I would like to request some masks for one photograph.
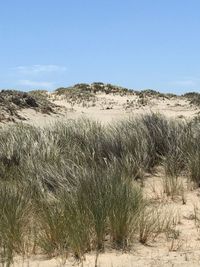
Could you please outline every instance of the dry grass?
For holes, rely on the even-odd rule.
[[[39,112],[48,114],[56,112],[56,105],[49,101],[47,95],[48,94],[43,91],[36,91],[28,92],[30,93],[20,91],[12,90],[2,90],[0,93],[0,105],[1,117],[1,121],[16,121],[16,119],[21,120],[25,120],[25,118],[24,118],[19,115],[19,111],[26,108],[30,108],[35,110]]]
[[[93,250],[98,253],[103,250],[107,241],[116,248],[126,249],[137,240],[143,243],[149,243],[159,235],[172,233],[175,225],[175,219],[172,212],[168,210],[151,203],[147,206],[144,198],[142,185],[147,171],[153,172],[156,166],[163,165],[166,173],[164,186],[166,194],[174,197],[183,193],[181,174],[189,177],[191,181],[199,185],[199,152],[197,144],[199,143],[199,121],[187,122],[180,122],[170,121],[158,114],[152,114],[131,119],[107,126],[103,126],[99,123],[88,120],[69,121],[65,124],[58,124],[50,128],[37,129],[33,127],[20,124],[6,127],[0,131],[0,181],[2,189],[0,193],[0,214],[1,256],[2,262],[9,266],[16,254],[27,255],[32,251],[36,253],[43,252],[50,257],[60,255],[65,260],[69,254],[82,261],[86,252]]]

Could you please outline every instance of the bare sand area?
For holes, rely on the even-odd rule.
[[[186,119],[191,118],[196,115],[200,112],[200,108],[196,107],[195,105],[191,105],[189,101],[183,98],[179,97],[173,97],[168,99],[160,97],[158,98],[150,97],[144,105],[140,104],[138,96],[134,95],[126,95],[108,94],[102,93],[96,95],[95,101],[82,101],[78,103],[68,101],[64,96],[57,97],[55,98],[53,94],[50,96],[50,100],[56,105],[60,106],[59,110],[57,114],[43,114],[32,109],[24,109],[19,112],[19,115],[26,118],[26,122],[34,125],[41,126],[45,125],[59,121],[65,121],[68,119],[76,119],[82,117],[88,118],[99,121],[103,123],[109,123],[115,121],[124,119],[133,116],[141,115],[146,113],[155,112],[161,113],[170,118],[179,118]]]

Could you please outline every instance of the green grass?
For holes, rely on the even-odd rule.
[[[29,226],[31,223],[31,205],[29,199],[29,193],[28,189],[20,188],[16,186],[12,186],[4,184],[1,185],[0,194],[0,230],[1,262],[2,264],[7,263],[7,266],[10,266],[13,261],[14,253],[25,255],[27,247],[29,240],[28,241],[29,231]]]

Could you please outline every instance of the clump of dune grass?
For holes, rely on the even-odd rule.
[[[196,147],[193,152],[191,152],[188,156],[188,167],[189,177],[194,183],[198,188],[200,185],[200,154],[198,146],[197,145],[197,149]]]
[[[113,126],[111,126],[110,134],[114,140],[111,139],[114,146],[112,148],[114,158],[124,161],[125,157],[129,162],[132,161],[132,166],[135,166],[135,171],[133,171],[132,176],[133,179],[143,179],[143,174],[142,170],[147,170],[148,168],[150,159],[148,153],[148,142],[145,136],[145,130],[143,125],[141,121],[133,118],[129,118],[128,120],[124,120]]]
[[[200,141],[200,125],[198,117],[196,117],[190,124],[191,132],[191,136],[188,148],[185,154],[187,159],[186,168],[187,166],[187,173],[190,180],[198,187],[200,186],[200,144],[199,139]]]
[[[85,206],[78,194],[74,193],[70,194],[62,193],[61,204],[64,212],[64,216],[66,220],[66,229],[68,234],[69,250],[74,254],[75,258],[81,261],[84,259],[84,254],[92,249],[95,249],[94,239],[95,241],[93,230],[93,226],[91,218],[91,214],[85,208]]]
[[[177,223],[176,212],[168,207],[166,207],[162,205],[159,206],[149,205],[146,204],[144,208],[141,210],[138,222],[139,234],[139,241],[143,244],[154,241],[158,236],[162,234],[166,234],[166,235],[172,231],[176,225]]]
[[[0,247],[1,263],[7,265],[5,266],[10,266],[13,262],[13,257],[17,254],[25,255],[27,247],[29,244],[28,242],[29,228],[31,216],[31,207],[29,199],[29,193],[27,189],[19,188],[18,187],[4,184],[1,184],[0,195]]]
[[[178,176],[164,176],[163,179],[163,193],[164,193],[173,200],[174,200],[179,196],[181,197],[183,205],[184,204],[186,204],[185,188],[183,178]]]
[[[168,137],[169,130],[169,126],[168,121],[165,117],[160,114],[152,113],[153,114],[148,114],[141,117],[141,121],[144,126],[144,130],[145,132],[144,137],[147,141],[148,146],[147,151],[149,159],[148,165],[149,169],[153,167],[161,162],[161,157],[165,155],[166,154],[168,150],[168,146],[166,138]]]
[[[38,237],[38,245],[42,250],[45,253],[50,256],[64,255],[63,254],[67,252],[68,245],[68,241],[66,227],[66,223],[62,208],[61,207],[59,200],[49,197],[50,199],[46,200],[42,199],[38,201],[37,202],[37,216],[39,224],[39,229],[40,231]]]
[[[90,170],[86,169],[82,171],[82,176],[79,180],[78,190],[77,192],[79,196],[80,200],[83,204],[82,208],[85,212],[89,214],[95,237],[95,246],[97,250],[103,249],[103,245],[106,231],[106,225],[109,207],[109,185],[107,180],[105,176],[107,172],[98,168],[100,167],[94,167]]]
[[[188,152],[191,148],[191,142],[192,138],[191,125],[187,122],[183,122],[173,121],[173,120],[169,122],[169,133],[166,139],[168,149],[166,154],[165,154],[163,159],[163,163],[165,170],[165,174],[168,176],[172,176],[177,177],[183,173],[186,169],[187,163],[187,158],[186,156]]]
[[[118,172],[114,172],[111,176],[110,208],[108,216],[110,228],[112,229],[110,234],[114,245],[119,248],[125,248],[129,245],[129,241],[135,233],[137,224],[137,219],[138,215],[143,207],[142,208],[143,202],[143,198],[141,190],[138,185],[134,183],[127,177],[122,175]]]

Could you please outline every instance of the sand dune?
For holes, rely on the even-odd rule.
[[[59,121],[65,121],[68,119],[76,119],[82,117],[84,117],[92,119],[97,120],[103,123],[108,123],[130,117],[131,116],[141,115],[146,113],[155,112],[161,113],[170,118],[180,118],[184,119],[190,118],[196,115],[200,112],[200,108],[194,105],[190,104],[189,100],[185,99],[181,97],[164,98],[152,97],[147,98],[147,104],[141,105],[138,101],[139,97],[135,95],[129,95],[109,94],[101,93],[96,95],[95,101],[83,101],[79,103],[72,103],[63,96],[55,98],[53,94],[49,96],[52,102],[60,107],[57,112],[57,114],[43,114],[32,109],[24,109],[19,112],[20,116],[27,118],[25,122],[36,125],[45,125]]]

